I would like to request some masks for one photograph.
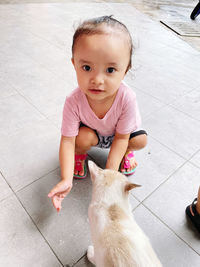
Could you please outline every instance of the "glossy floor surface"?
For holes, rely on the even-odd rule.
[[[123,2],[119,3],[70,2],[65,3],[1,4],[0,9],[0,186],[0,266],[11,267],[24,267],[91,266],[87,261],[85,255],[90,238],[87,210],[91,195],[91,183],[89,175],[85,180],[75,181],[72,191],[64,201],[62,210],[58,215],[47,196],[48,191],[60,180],[58,156],[62,110],[65,97],[76,87],[76,78],[71,62],[71,44],[74,28],[81,19],[108,14],[112,14],[127,25],[133,37],[135,47],[132,70],[127,74],[126,81],[136,93],[143,120],[143,126],[148,133],[148,146],[135,154],[139,164],[136,173],[129,179],[143,186],[132,192],[130,198],[135,219],[148,236],[164,267],[200,267],[200,237],[185,216],[185,208],[196,197],[200,181],[200,56],[200,52],[157,21],[135,8],[133,4]],[[88,153],[90,158],[104,168],[108,151],[94,149]],[[200,23],[198,18],[195,23]]]

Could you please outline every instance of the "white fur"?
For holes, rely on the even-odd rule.
[[[134,220],[128,198],[128,192],[132,187],[138,186],[129,183],[126,177],[118,172],[110,170],[103,170],[98,167],[91,161],[89,161],[89,167],[93,184],[92,199],[88,210],[93,246],[88,247],[87,255],[89,260],[98,267],[160,267],[162,266],[151,246],[148,239]],[[130,188],[129,187],[126,191],[125,188],[128,184]]]

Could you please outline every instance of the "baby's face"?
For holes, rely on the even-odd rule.
[[[74,54],[72,60],[76,71],[78,83],[80,88],[86,95],[90,100],[105,100],[111,97],[115,96],[121,82],[125,75],[129,61],[130,57],[130,51],[128,43],[122,32],[119,34],[112,33],[110,34],[97,34],[89,36],[88,35],[84,35],[80,37],[75,45]]]

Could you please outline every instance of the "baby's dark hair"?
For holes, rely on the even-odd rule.
[[[128,43],[130,50],[130,58],[129,63],[127,68],[127,72],[131,67],[132,63],[131,58],[133,49],[133,45],[131,36],[127,28],[124,24],[119,21],[115,19],[111,16],[103,16],[86,20],[78,26],[73,36],[72,51],[72,55],[74,54],[75,46],[77,41],[82,35],[86,35],[103,34],[107,33],[104,27],[102,26],[106,26],[116,30],[118,30],[125,34],[126,34]]]

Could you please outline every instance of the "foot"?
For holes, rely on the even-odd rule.
[[[87,253],[87,257],[91,263],[92,262],[95,266],[94,253],[94,248],[91,244],[88,248]]]
[[[197,210],[196,206],[197,198],[195,199],[194,200],[191,205],[187,206],[186,211],[187,216],[189,217],[193,224],[199,232],[200,234],[200,215]]]
[[[130,172],[136,168],[138,164],[134,156],[134,153],[131,151],[127,151],[123,158],[120,166],[120,170],[122,173],[129,172]]]
[[[85,162],[87,155],[88,154],[82,154],[80,155],[75,155],[75,160],[74,173],[74,177],[77,178],[85,178],[86,175]]]

